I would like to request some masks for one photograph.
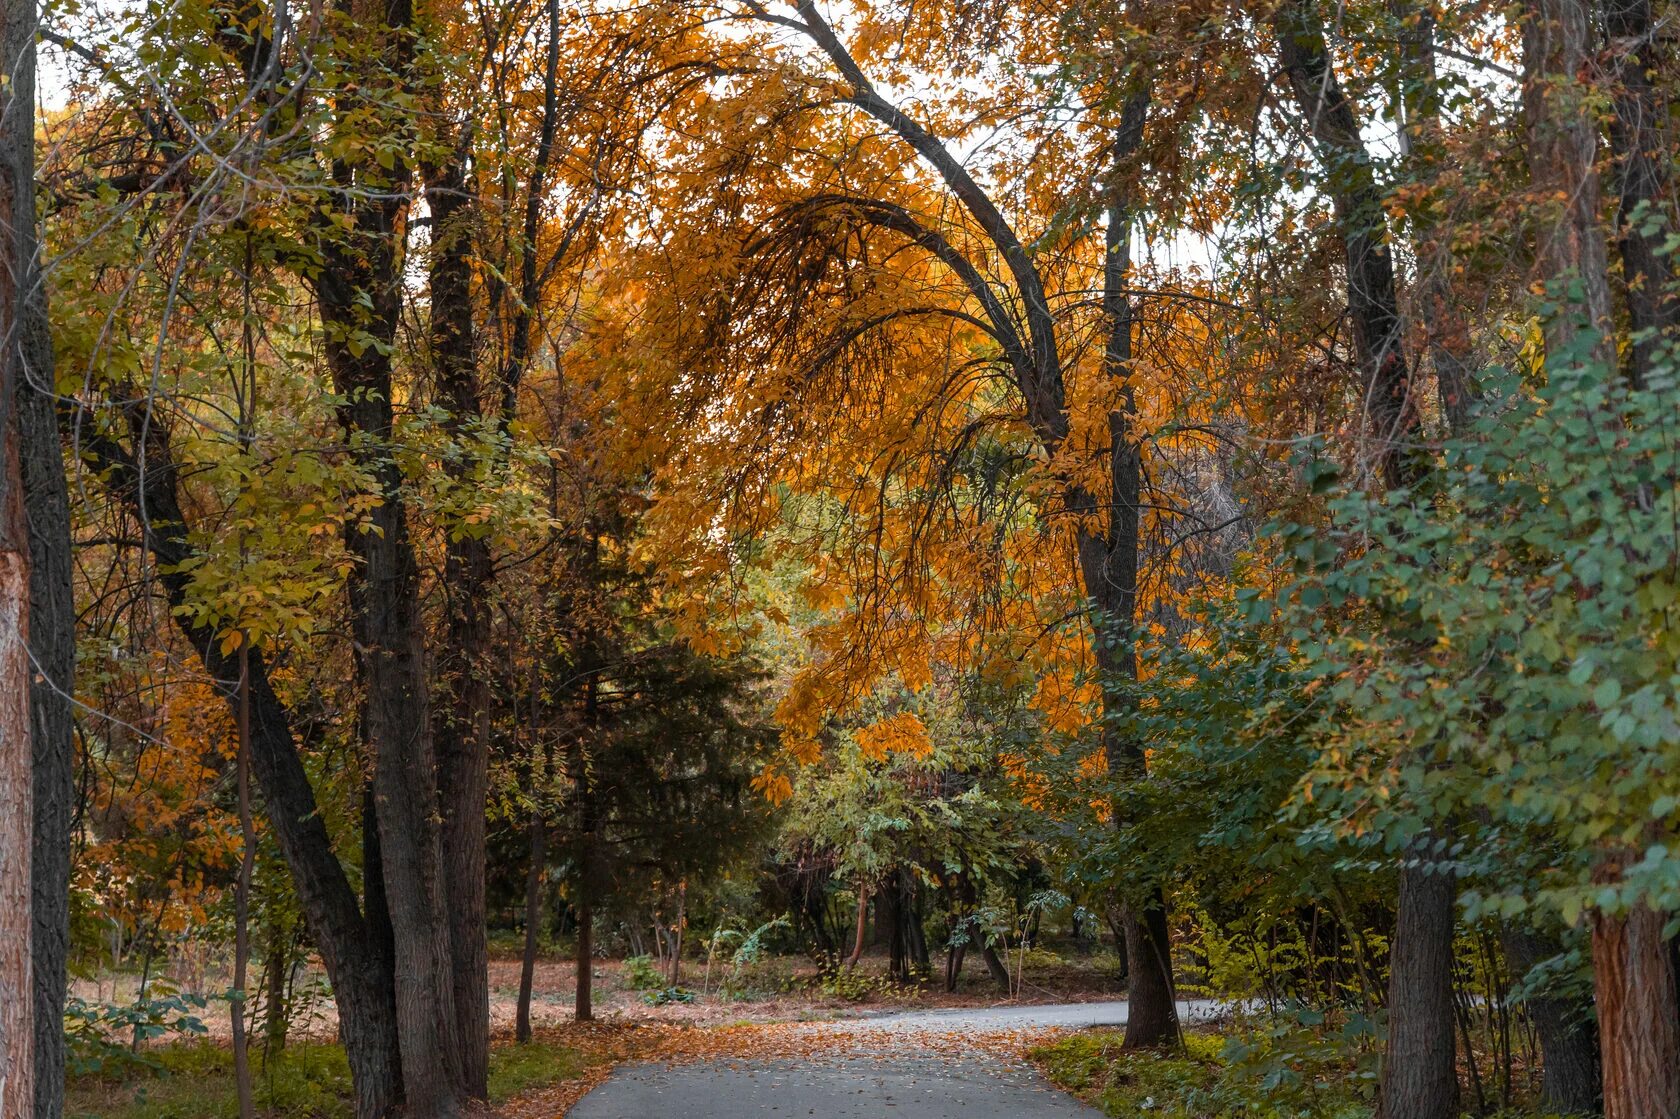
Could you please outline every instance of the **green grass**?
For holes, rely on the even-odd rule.
[[[148,1054],[161,1069],[131,1068],[116,1076],[78,1078],[68,1085],[65,1114],[71,1119],[237,1119],[238,1111],[230,1051],[201,1041],[162,1047]],[[281,1119],[352,1119],[352,1094],[348,1066],[341,1048],[331,1044],[297,1043],[278,1054],[266,1066],[254,1055],[254,1085],[258,1112]],[[498,1103],[531,1088],[577,1077],[590,1061],[576,1050],[554,1043],[542,1042],[501,1046],[491,1052],[489,1085],[492,1102]]]
[[[1276,1061],[1253,1055],[1238,1061],[1228,1059],[1225,1038],[1209,1035],[1188,1034],[1184,1053],[1121,1052],[1122,1033],[1115,1031],[1091,1031],[1070,1036],[1030,1052],[1052,1082],[1098,1106],[1108,1116],[1135,1119],[1366,1119],[1371,1107],[1362,1097],[1369,1084],[1347,1060],[1298,1053],[1276,1054]]]
[[[489,1076],[489,1091],[491,1102],[498,1103],[533,1088],[576,1078],[588,1068],[593,1061],[582,1053],[569,1047],[539,1040],[521,1044],[511,1044],[491,1050]]]

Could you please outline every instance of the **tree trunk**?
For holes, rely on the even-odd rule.
[[[525,930],[520,983],[516,1019],[516,1041],[527,1042],[532,1038],[530,1007],[540,935],[542,878],[545,861],[546,829],[539,813],[534,809],[529,827],[529,859],[524,910]]]
[[[1539,1100],[1544,1110],[1561,1115],[1592,1114],[1599,1111],[1601,1084],[1597,1032],[1590,1005],[1572,1006],[1560,999],[1541,994],[1529,998],[1522,1004],[1535,1028],[1542,1057],[1542,1081]],[[1548,936],[1529,928],[1508,924],[1501,928],[1501,944],[1514,980],[1519,982],[1537,966],[1565,950],[1556,936]]]
[[[446,657],[442,674],[442,716],[436,724],[438,804],[443,826],[444,880],[457,1037],[465,1089],[472,1098],[487,1099],[489,1019],[485,909],[485,827],[491,703],[487,661],[490,653],[493,568],[488,542],[466,526],[453,526],[445,541]],[[432,217],[432,256],[430,272],[431,336],[436,391],[448,413],[451,437],[470,447],[483,416],[473,328],[471,237],[472,205],[461,152],[448,167],[428,177],[427,198]],[[445,464],[455,484],[466,485],[473,459],[462,455]]]
[[[1602,0],[1602,20],[1612,66],[1614,114],[1611,131],[1619,187],[1617,233],[1633,340],[1629,349],[1633,382],[1644,385],[1664,336],[1670,335],[1680,318],[1671,257],[1662,248],[1664,240],[1676,230],[1662,130],[1669,114],[1667,100],[1650,75],[1659,58],[1650,0]]]
[[[1451,229],[1427,216],[1427,209],[1411,217],[1417,273],[1414,302],[1415,312],[1436,377],[1438,402],[1451,432],[1460,434],[1468,426],[1471,405],[1481,397],[1475,372],[1467,312],[1453,281],[1457,271],[1451,247]],[[1415,174],[1427,180],[1441,173],[1447,158],[1442,148],[1441,93],[1436,57],[1436,18],[1429,3],[1401,0],[1395,5],[1400,22],[1400,101],[1404,112],[1403,151]]]
[[[337,415],[351,460],[371,479],[380,503],[368,513],[368,523],[349,532],[349,546],[360,561],[350,576],[351,630],[359,650],[364,687],[363,733],[374,754],[373,787],[395,954],[395,991],[406,1105],[415,1115],[446,1116],[458,1113],[464,1092],[461,1040],[457,1036],[437,787],[438,774],[430,721],[417,562],[409,532],[401,471],[393,454],[394,422],[392,349],[403,298],[397,244],[402,192],[393,189],[363,203],[363,191],[346,192],[344,204],[356,224],[348,231],[335,229],[322,239],[323,265],[314,285],[325,330],[324,346],[338,396]]]
[[[1123,1048],[1155,1048],[1178,1042],[1179,1031],[1174,994],[1171,984],[1170,938],[1165,908],[1158,900],[1140,913],[1128,907],[1122,916],[1127,958],[1131,962],[1127,992],[1128,1014]]]
[[[576,944],[576,962],[575,1021],[592,1021],[593,903],[589,887],[586,883],[580,890],[576,905],[578,925]]]
[[[277,917],[272,915],[267,924],[264,966],[266,991],[264,1027],[265,1059],[282,1051],[286,1046],[289,1023],[289,994],[291,963],[289,928]]]
[[[906,904],[908,945],[911,958],[915,966],[917,979],[924,979],[931,976],[931,960],[923,925],[924,917],[921,887],[912,871],[907,869],[901,872],[907,893]]]
[[[1458,1102],[1451,972],[1456,905],[1455,877],[1448,871],[1421,863],[1421,852],[1400,871],[1397,924],[1390,952],[1389,1029],[1378,1095],[1376,1119],[1456,1119]]]
[[[1599,126],[1587,103],[1592,93],[1581,80],[1591,67],[1591,14],[1584,0],[1526,0],[1523,24],[1523,97],[1527,134],[1526,152],[1534,193],[1542,201],[1533,217],[1539,238],[1538,266],[1541,279],[1563,285],[1555,294],[1568,311],[1547,326],[1548,349],[1558,353],[1570,347],[1582,322],[1601,333],[1596,356],[1607,363],[1615,361],[1606,240],[1601,222],[1602,192],[1595,157]]]
[[[252,812],[249,771],[250,714],[249,689],[249,644],[243,641],[239,649],[241,670],[238,688],[236,782],[241,841],[241,858],[235,888],[235,937],[231,1016],[231,1041],[236,1089],[240,1119],[254,1119],[255,1107],[246,1028],[248,1003],[246,995],[250,951],[249,928],[250,890],[256,852],[256,837]]]
[[[907,942],[905,923],[904,901],[899,880],[899,873],[896,868],[887,873],[876,895],[877,921],[885,930],[889,958],[888,977],[895,982],[902,982],[908,977]]]
[[[1620,915],[1594,915],[1592,926],[1592,952],[1603,1061],[1603,1099],[1605,1119],[1680,1119],[1680,1008],[1677,1004],[1672,956],[1663,937],[1664,916],[1641,904]]]
[[[1364,388],[1364,407],[1372,457],[1384,483],[1392,487],[1412,484],[1421,473],[1419,460],[1407,447],[1419,419],[1411,393],[1381,189],[1377,185],[1352,102],[1346,96],[1335,75],[1320,17],[1307,0],[1286,0],[1273,14],[1272,25],[1279,56],[1315,150],[1343,241],[1349,317]]]
[[[1427,465],[1409,446],[1418,418],[1411,392],[1381,190],[1376,182],[1355,111],[1336,78],[1320,18],[1306,0],[1288,0],[1273,15],[1273,31],[1283,66],[1317,154],[1344,243],[1349,312],[1364,389],[1365,410],[1377,472],[1389,488],[1409,486],[1422,479]],[[1446,1119],[1455,1114],[1457,1095],[1451,970],[1455,896],[1451,876],[1409,866],[1401,870],[1397,927],[1392,951],[1388,1043],[1379,1089],[1378,1115],[1384,1119]]]
[[[251,720],[251,762],[274,832],[334,990],[342,1038],[353,1075],[357,1119],[380,1119],[401,1101],[391,954],[373,934],[373,904],[366,922],[334,850],[298,751],[287,710],[274,691],[260,651],[248,655]],[[182,607],[187,601],[191,578],[181,568],[192,555],[166,426],[147,415],[143,400],[127,409],[127,423],[136,441],[145,440],[144,472],[136,455],[106,435],[84,426],[81,443],[112,495],[134,519],[154,560],[178,631],[197,652],[208,676],[223,683],[234,704],[232,682],[240,678],[236,655],[223,652],[218,632],[192,623]],[[369,881],[378,886],[377,859],[364,861]],[[376,830],[364,827],[364,841],[377,846]]]
[[[1110,324],[1104,359],[1109,376],[1120,387],[1116,405],[1108,416],[1110,496],[1101,531],[1081,530],[1077,544],[1084,586],[1094,608],[1094,654],[1103,682],[1103,747],[1110,774],[1120,783],[1148,780],[1143,744],[1116,730],[1131,713],[1133,700],[1128,688],[1138,679],[1135,637],[1142,492],[1142,458],[1130,432],[1135,405],[1129,379],[1133,350],[1134,313],[1126,287],[1131,269],[1132,212],[1128,192],[1117,185],[1110,189],[1107,218],[1103,305]],[[1152,945],[1148,953],[1134,952],[1125,1047],[1131,1049],[1176,1045],[1178,1033],[1164,895],[1153,885],[1135,902],[1143,917],[1127,916],[1127,941]],[[1127,101],[1115,147],[1119,169],[1140,146],[1148,107],[1147,94],[1136,94]],[[1117,827],[1126,823],[1118,807],[1113,816]]]
[[[27,1116],[35,1110],[35,1001],[32,968],[31,863],[33,856],[34,799],[31,774],[29,619],[30,588],[28,531],[18,439],[15,381],[19,371],[13,343],[0,354],[0,1116]],[[16,247],[12,241],[0,257],[0,335],[11,335],[19,295],[11,280]],[[16,163],[8,159],[0,176],[0,229],[13,229],[20,216],[14,178]],[[8,5],[0,32],[0,47],[12,48],[20,15],[16,5]],[[7,128],[15,128],[15,93],[4,100]],[[8,152],[16,142],[6,138]]]
[[[867,882],[860,882],[858,889],[854,945],[851,953],[846,962],[846,967],[855,968],[859,962],[865,948],[868,919],[869,895]]]
[[[75,654],[75,615],[72,591],[72,553],[66,477],[55,399],[53,345],[48,323],[46,293],[39,266],[35,222],[14,222],[17,274],[25,276],[16,307],[18,375],[13,385],[30,547],[30,652],[35,668],[30,696],[33,795],[32,910],[31,948],[36,1024],[34,1090],[36,1119],[56,1119],[62,1113],[65,1057],[62,1017],[66,997],[71,829],[74,811],[72,696]],[[9,77],[11,95],[4,110],[5,158],[16,162],[12,176],[18,214],[34,214],[35,6],[18,4],[0,32],[0,66]],[[11,130],[13,106],[29,106],[26,129]]]
[[[949,993],[955,993],[958,989],[966,953],[966,944],[955,944],[948,949],[946,968],[945,990]]]
[[[982,945],[982,954],[990,977],[997,986],[1006,993],[1011,990],[1011,980],[1008,970],[992,945]]]

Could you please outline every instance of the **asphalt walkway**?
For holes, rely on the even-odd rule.
[[[569,1119],[1024,1119],[1096,1119],[1100,1112],[1056,1090],[1024,1061],[982,1054],[929,1056],[932,1038],[1124,1024],[1127,1013],[1124,1001],[909,1012],[809,1024],[800,1029],[845,1038],[845,1054],[802,1059],[720,1060],[673,1066],[634,1062],[621,1067],[569,1111]],[[1186,1019],[1215,1013],[1216,1003],[1180,1003],[1180,1012]]]

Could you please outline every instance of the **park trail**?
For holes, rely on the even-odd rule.
[[[597,1058],[590,1076],[519,1099],[503,1110],[507,1119],[795,1119],[1076,1119],[1100,1113],[1049,1085],[1026,1058],[1027,1050],[1076,1029],[1125,1024],[1125,1001],[1070,1004],[899,1012],[833,1020],[712,1027],[600,1024],[565,1029],[566,1043],[582,1045]],[[1187,1021],[1218,1014],[1216,1003],[1180,1002],[1180,1015]]]

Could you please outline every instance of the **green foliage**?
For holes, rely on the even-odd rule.
[[[67,1092],[67,1116],[103,1119],[238,1119],[238,1104],[229,1050],[206,1043],[167,1046],[153,1051],[154,1068],[145,1071],[131,1070],[118,1080],[91,1076],[72,1081]],[[335,1045],[307,1043],[293,1045],[266,1058],[254,1058],[254,1090],[258,1107],[279,1116],[315,1119],[349,1119],[354,1109],[348,1065],[341,1048]]]
[[[622,963],[622,972],[625,985],[630,989],[644,991],[662,987],[664,979],[651,957],[644,955],[626,957]]]
[[[1299,799],[1343,834],[1374,833],[1396,851],[1442,820],[1486,820],[1477,844],[1432,856],[1475,860],[1497,874],[1470,893],[1470,913],[1512,916],[1539,902],[1572,925],[1586,908],[1615,911],[1643,897],[1662,911],[1680,905],[1680,850],[1672,838],[1680,813],[1680,699],[1680,434],[1673,422],[1676,356],[1667,348],[1642,388],[1596,357],[1597,333],[1581,326],[1566,345],[1550,347],[1540,384],[1507,375],[1493,380],[1491,402],[1468,437],[1454,443],[1426,489],[1375,496],[1330,485],[1329,529],[1286,525],[1278,535],[1298,575],[1276,604],[1315,691],[1313,727],[1320,751]],[[1610,883],[1593,881],[1606,857],[1625,869]]]
[[[148,1045],[166,1038],[202,1037],[208,1033],[201,1016],[210,1001],[201,996],[173,991],[163,984],[153,983],[150,995],[131,1004],[97,1003],[71,995],[65,1008],[66,1068],[67,1076],[108,1075],[131,1069],[162,1069]]]
[[[1183,1053],[1122,1052],[1120,1032],[1098,1031],[1076,1034],[1030,1052],[1054,1083],[1095,1103],[1106,1115],[1128,1119],[1158,1115],[1166,1119],[1363,1119],[1370,1114],[1368,1082],[1358,1070],[1359,1060],[1342,1044],[1303,1040],[1300,1027],[1289,1027],[1279,1036],[1269,1032],[1230,1041],[1207,1035],[1187,1034]]]
[[[697,997],[696,993],[686,987],[678,986],[667,986],[647,991],[641,996],[644,1003],[651,1006],[662,1006],[674,1003],[693,1003]]]

